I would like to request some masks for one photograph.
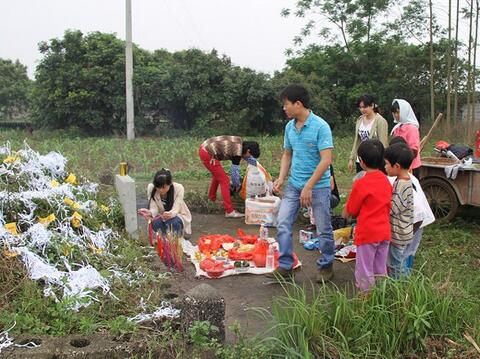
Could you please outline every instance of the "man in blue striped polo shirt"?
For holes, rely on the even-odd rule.
[[[329,167],[332,161],[333,140],[330,128],[326,121],[313,113],[309,108],[309,93],[302,85],[289,85],[281,92],[281,99],[283,103],[283,109],[290,120],[285,127],[283,152],[279,177],[274,184],[274,191],[280,191],[290,169],[290,174],[281,204],[278,216],[277,239],[280,251],[279,266],[270,276],[277,278],[293,278],[293,249],[292,228],[297,218],[300,205],[307,207],[312,207],[317,226],[317,234],[320,240],[320,249],[323,255],[317,261],[318,270],[317,282],[330,280],[333,275],[334,244],[330,213],[330,172]]]

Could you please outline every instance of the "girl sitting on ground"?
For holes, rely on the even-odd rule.
[[[179,233],[191,234],[191,214],[187,206],[184,201],[184,189],[183,185],[172,181],[172,177],[171,172],[167,169],[163,168],[155,174],[153,182],[147,185],[148,209],[144,208],[138,210],[139,214],[143,215],[148,218],[152,219],[152,227],[155,232],[160,231],[164,234],[168,231]]]

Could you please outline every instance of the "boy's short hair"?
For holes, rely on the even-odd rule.
[[[367,167],[373,169],[378,169],[382,168],[383,164],[384,154],[384,146],[379,140],[375,139],[371,139],[362,142],[358,147],[357,154],[362,160]]]
[[[243,155],[249,150],[250,150],[250,154],[256,159],[260,157],[260,148],[258,142],[254,141],[243,141],[242,144],[242,155]]]
[[[298,84],[291,84],[284,88],[281,93],[280,96],[281,101],[289,100],[290,102],[294,103],[298,101],[302,103],[305,108],[309,108],[310,102],[310,96],[307,89],[303,86]]]
[[[414,159],[413,154],[409,147],[406,145],[401,143],[397,143],[388,147],[385,151],[385,159],[389,161],[392,166],[398,163],[402,169],[409,169]]]
[[[389,146],[399,143],[406,145],[408,148],[408,144],[404,138],[400,136],[393,136],[389,142]]]

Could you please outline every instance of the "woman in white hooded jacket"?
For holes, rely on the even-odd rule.
[[[406,100],[400,99],[394,99],[392,103],[391,111],[396,124],[392,130],[390,135],[397,137],[402,137],[406,142],[409,148],[413,151],[414,157],[411,167],[411,169],[415,177],[419,178],[419,168],[421,167],[420,152],[420,140],[419,123],[411,106]]]

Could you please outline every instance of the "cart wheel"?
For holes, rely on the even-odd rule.
[[[453,219],[457,213],[459,208],[459,204],[457,196],[451,185],[447,182],[438,178],[427,178],[422,181],[421,184],[423,190],[427,198],[429,204],[436,218],[447,221]]]

